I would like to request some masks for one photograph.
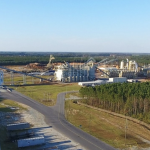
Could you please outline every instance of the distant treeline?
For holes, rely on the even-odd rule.
[[[150,123],[150,82],[147,82],[143,83],[122,83],[124,84],[119,83],[107,84],[94,87],[82,87],[79,92],[84,99],[82,101],[83,103],[104,109],[114,112],[126,115],[132,117],[136,118],[143,121],[147,123]]]
[[[135,60],[140,66],[141,64],[141,66],[150,64],[150,55],[141,55],[137,56],[131,56],[130,58],[131,60]]]
[[[47,64],[49,61],[49,56],[4,56],[0,55],[0,65],[26,65],[30,63],[34,63],[37,62],[35,63]],[[86,57],[56,57],[55,55],[55,59],[51,61],[54,63],[63,63],[65,61],[70,63],[71,62],[82,62],[82,63],[87,61],[90,58]],[[95,57],[95,59],[97,62],[103,59],[99,57]]]
[[[100,52],[102,53],[96,52],[98,53],[94,52],[96,53],[92,52],[0,52],[0,55],[4,55],[19,56],[17,55],[24,56],[47,56],[52,55],[60,57],[75,57],[73,56],[78,57],[82,57],[89,56],[87,57],[100,56],[105,56],[116,55],[120,55],[118,56],[124,55],[124,56],[126,55],[131,56],[131,54],[115,53],[104,53]]]
[[[121,53],[85,53],[81,52],[83,53],[76,52],[78,53],[72,52],[35,52],[0,52],[0,65],[26,65],[30,63],[35,63],[35,62],[43,64],[47,64],[49,62],[49,58],[50,54],[54,56],[55,58],[55,60],[53,60],[53,63],[61,62],[62,63],[65,61],[70,63],[71,62],[80,62],[84,63],[85,62],[91,57],[93,57],[94,58],[96,62],[98,62],[105,58],[111,58],[109,59],[117,58],[118,60],[118,65],[121,60],[128,58],[130,59],[128,60],[135,60],[137,61],[139,65],[150,64],[150,55],[144,55],[132,56],[132,54],[125,53],[127,54]]]
[[[0,65],[26,65],[30,63],[34,63],[37,62],[35,63],[47,64],[49,61],[49,55],[22,55],[24,54],[20,55],[7,55],[1,54],[0,57]],[[54,54],[55,59],[51,61],[54,63],[63,63],[65,61],[70,63],[71,62],[79,62],[83,63],[87,61],[90,57],[88,56],[82,56],[84,57],[76,56],[55,56]],[[103,56],[93,56],[93,58],[94,58],[96,62],[100,61],[105,57]]]

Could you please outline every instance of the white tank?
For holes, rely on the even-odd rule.
[[[138,65],[135,61],[135,72],[138,72]]]
[[[129,60],[127,58],[126,68],[129,69]]]
[[[124,61],[121,61],[120,65],[120,69],[124,69]]]
[[[131,72],[132,62],[133,61],[129,61],[128,66],[128,68]]]

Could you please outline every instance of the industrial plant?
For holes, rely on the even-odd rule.
[[[65,62],[61,65],[57,66],[55,72],[55,80],[63,82],[80,82],[93,81],[97,79],[106,78],[113,78],[117,77],[121,78],[124,77],[128,79],[134,79],[138,77],[145,77],[149,76],[150,68],[148,67],[140,67],[135,60],[129,60],[127,59],[120,62],[116,59],[114,59],[108,60],[107,58],[97,63],[96,64],[94,58],[90,58],[87,62],[80,64],[77,65],[73,63],[72,65],[67,62]],[[99,72],[99,76],[96,76],[96,72]],[[119,64],[115,65],[116,61]]]
[[[18,73],[23,75],[23,84],[26,84],[27,82],[26,76],[31,76],[32,78],[32,83],[38,82],[36,81],[40,78],[39,82],[51,82],[55,81],[68,83],[75,82],[93,82],[89,84],[91,84],[95,85],[102,84],[107,82],[108,83],[114,82],[113,78],[115,78],[117,81],[122,82],[126,81],[129,79],[135,79],[143,77],[150,77],[150,66],[139,66],[135,60],[130,60],[127,58],[120,61],[121,60],[114,58],[116,57],[110,57],[114,59],[106,58],[98,62],[96,62],[94,58],[90,58],[84,63],[69,63],[65,61],[63,62],[65,63],[52,63],[52,61],[56,58],[50,54],[49,61],[46,65],[38,63],[32,63],[24,67],[24,70],[16,71],[18,70],[6,68],[1,66],[1,69],[5,70],[4,74],[3,76],[3,71],[0,72],[0,80],[1,86],[3,83],[3,79],[5,74],[7,74],[7,72],[10,72],[10,84],[14,86],[14,78],[17,74]],[[35,81],[34,77],[38,79]],[[80,85],[84,84],[86,83],[80,83]],[[93,81],[97,81],[94,84]],[[6,81],[4,84],[7,84]],[[104,82],[104,80],[108,80],[106,81]],[[111,80],[108,79],[112,78]]]

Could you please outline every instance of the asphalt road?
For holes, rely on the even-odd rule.
[[[73,125],[66,121],[64,114],[64,105],[65,93],[62,93],[58,94],[57,101],[56,105],[51,107],[45,106],[32,99],[21,94],[16,91],[13,90],[12,92],[7,92],[9,91],[4,92],[0,92],[0,97],[9,99],[25,104],[33,108],[44,115],[47,123],[59,132],[77,143],[78,143],[86,149],[89,150],[114,150],[116,149],[103,142],[92,136],[87,133],[84,132],[78,128],[74,127]]]

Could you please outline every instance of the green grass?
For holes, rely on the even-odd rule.
[[[130,122],[128,122],[128,124],[127,137],[125,141],[125,120],[118,117],[113,116],[109,114],[103,112],[97,111],[93,109],[83,106],[73,103],[73,100],[67,100],[65,103],[65,115],[67,120],[74,125],[79,128],[105,142],[117,148],[124,148],[132,146],[146,147],[150,147],[147,143],[145,143],[134,135],[131,131],[138,132],[133,130],[136,130],[134,129],[136,125]],[[142,136],[142,132],[144,135],[146,131],[141,129],[140,127],[137,127],[137,130],[141,130],[141,133],[137,133]],[[147,133],[148,135],[148,131],[147,129]]]
[[[0,99],[0,111],[5,112],[14,112],[18,110],[14,110],[13,110],[8,107],[15,107],[19,108],[19,110],[23,110],[27,109],[23,107],[16,102],[15,102],[11,100],[6,99],[8,100],[5,99],[5,100]],[[3,106],[3,104],[4,104],[4,105]]]
[[[75,91],[80,89],[80,86],[77,85],[77,83],[72,83],[74,84],[59,84],[43,85],[27,86],[20,86],[13,88],[23,94],[28,96],[37,101],[45,105],[50,106],[54,105],[56,102],[57,97],[58,93],[62,92],[71,91],[75,90]]]
[[[13,84],[16,85],[23,85],[23,75],[20,76],[19,74],[19,76],[14,74],[13,80]],[[40,79],[39,78],[35,78],[30,76],[26,76],[26,84],[33,84],[38,82],[39,83],[40,83]],[[4,76],[4,84],[6,85],[10,85],[11,83],[11,74],[8,74]],[[40,76],[38,75],[36,76],[41,77],[47,79],[54,77],[52,76]]]

